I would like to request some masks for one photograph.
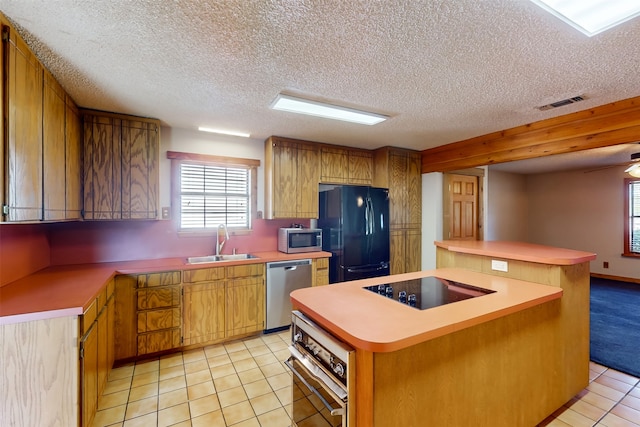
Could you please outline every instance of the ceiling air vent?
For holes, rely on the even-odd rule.
[[[586,99],[586,97],[584,96],[577,96],[575,97],[574,97],[558,101],[539,107],[536,108],[540,110],[540,111],[544,111],[552,109],[582,101]]]

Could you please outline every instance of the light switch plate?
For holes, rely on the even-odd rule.
[[[500,271],[504,272],[508,272],[508,263],[507,261],[497,260],[492,260],[491,262],[491,266],[492,270]]]

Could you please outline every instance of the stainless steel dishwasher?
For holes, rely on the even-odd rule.
[[[266,263],[267,270],[266,277],[266,322],[265,333],[286,329],[291,323],[291,319],[292,307],[289,294],[294,290],[312,286],[312,264],[311,259],[304,259],[300,260],[284,261]]]

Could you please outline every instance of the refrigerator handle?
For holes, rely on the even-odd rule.
[[[371,196],[367,196],[367,207],[366,205],[367,212],[366,216],[367,220],[367,229],[366,234],[371,235],[373,234],[373,220],[374,222],[373,213],[373,200],[371,200]]]

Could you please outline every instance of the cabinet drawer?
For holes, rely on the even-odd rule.
[[[318,269],[327,269],[329,265],[329,259],[327,258],[317,258],[315,261],[317,270]]]
[[[227,278],[247,277],[256,276],[263,276],[265,264],[250,264],[248,265],[240,265],[227,267]]]
[[[193,270],[188,270],[184,271],[184,283],[193,283],[205,281],[210,281],[221,280],[225,278],[225,267],[216,267],[214,268],[199,269]]]
[[[151,310],[137,313],[137,332],[142,333],[179,327],[181,326],[181,312],[180,308],[168,308],[170,309]]]
[[[94,299],[88,308],[83,312],[82,318],[80,336],[83,336],[90,328],[97,317],[98,312],[97,307],[97,300]]]
[[[175,271],[171,272],[151,273],[149,274],[137,275],[137,283],[138,287],[151,287],[160,286],[175,285],[180,284],[181,280],[181,276],[180,271]]]
[[[137,309],[140,310],[179,306],[180,304],[180,286],[173,286],[171,287],[155,288],[140,290],[137,293]]]
[[[138,343],[138,355],[148,354],[180,347],[181,343],[181,331],[178,327],[174,329],[166,330],[149,333],[138,336],[137,345]]]

